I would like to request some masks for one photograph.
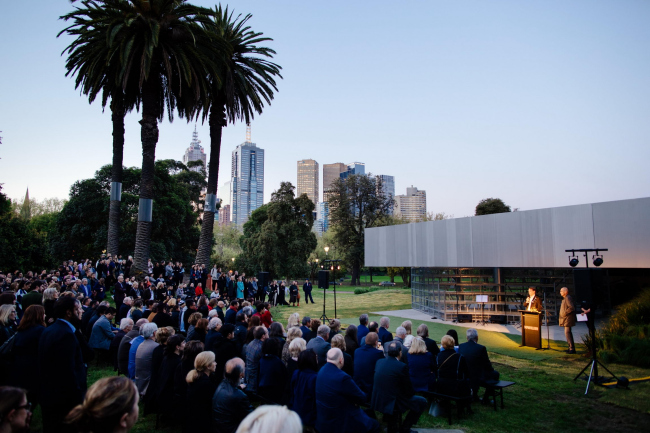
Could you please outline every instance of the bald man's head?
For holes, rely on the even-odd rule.
[[[343,366],[344,362],[343,354],[342,351],[338,348],[331,348],[327,353],[327,362],[336,365],[340,370]]]
[[[231,358],[225,365],[224,375],[225,379],[229,382],[234,386],[238,386],[241,378],[244,377],[245,369],[245,365],[244,361],[240,358]]]

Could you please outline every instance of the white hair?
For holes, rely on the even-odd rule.
[[[269,405],[262,405],[256,409],[243,419],[235,433],[303,433],[303,428],[301,420],[297,413],[289,409],[285,406]]]
[[[141,332],[142,336],[146,339],[153,337],[158,328],[157,324],[156,324],[152,322],[146,324],[141,328]]]
[[[134,324],[133,320],[129,318],[122,318],[120,322],[120,329],[124,330],[125,328],[129,326],[133,326]]]
[[[208,330],[211,330],[222,326],[222,323],[220,318],[213,317],[209,322],[208,326]]]
[[[401,337],[402,338],[406,336],[406,329],[403,327],[401,326],[396,328],[396,335]]]
[[[466,335],[467,341],[472,341],[477,342],[478,340],[478,334],[476,330],[476,329],[471,328],[466,331]]]
[[[210,318],[216,317],[218,314],[217,310],[215,309],[213,309],[209,311],[208,316]]]
[[[386,328],[390,326],[390,319],[387,317],[382,317],[380,320],[380,327],[382,327]]]
[[[317,335],[322,337],[324,338],[329,335],[330,331],[330,330],[329,326],[325,325],[321,325],[318,327],[317,334]]]

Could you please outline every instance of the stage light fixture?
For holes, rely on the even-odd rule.
[[[570,259],[569,263],[571,267],[575,267],[579,264],[579,260],[578,258],[574,256],[575,257],[570,257]]]
[[[594,258],[593,262],[594,266],[598,267],[602,265],[603,263],[603,258],[600,256],[593,256]]]

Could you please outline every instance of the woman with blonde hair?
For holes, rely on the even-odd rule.
[[[342,370],[353,378],[354,368],[354,364],[352,358],[346,351],[346,344],[344,336],[340,334],[336,334],[331,341],[331,348],[339,348],[343,353],[344,361],[344,365]]]
[[[187,399],[187,407],[193,412],[186,419],[185,431],[192,432],[206,432],[211,430],[212,399],[217,387],[217,382],[210,379],[210,376],[215,373],[216,367],[215,356],[212,351],[203,351],[196,356],[194,364],[195,368],[187,374],[186,380],[188,384]]]
[[[415,391],[433,391],[435,386],[435,376],[436,366],[435,359],[432,354],[428,351],[425,343],[421,337],[414,337],[408,353],[408,358],[409,374]]]
[[[290,343],[285,344],[285,347],[288,347],[289,357],[286,364],[287,366],[287,376],[290,381],[292,379],[293,373],[298,367],[298,360],[300,353],[306,350],[306,342],[302,337],[298,337],[293,339]]]
[[[291,357],[289,349],[290,344],[294,339],[302,337],[302,330],[298,327],[292,327],[288,329],[287,334],[287,338],[286,342],[283,347],[282,351],[281,358],[284,364],[288,366],[288,362]]]
[[[300,317],[298,313],[294,313],[289,316],[287,327],[287,330],[293,327],[297,327],[299,328],[301,326],[300,321]]]
[[[137,389],[131,380],[123,376],[115,376],[100,379],[88,389],[83,403],[73,408],[67,416],[65,422],[73,425],[76,431],[97,433],[128,432],[137,421],[139,413],[138,403],[139,397]]]
[[[402,323],[401,326],[405,328],[407,334],[404,340],[404,346],[408,348],[410,348],[414,337],[413,338],[412,331],[412,322],[408,320]]]
[[[243,419],[235,433],[303,433],[303,428],[301,420],[297,413],[290,410],[285,406],[264,405],[259,407]]]

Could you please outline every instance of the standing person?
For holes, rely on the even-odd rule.
[[[147,392],[151,378],[152,370],[153,350],[160,345],[155,342],[155,336],[158,330],[158,326],[154,323],[148,323],[143,326],[142,331],[142,336],[145,340],[136,348],[135,367],[135,382],[138,388],[140,395],[145,396]]]
[[[533,286],[528,289],[529,296],[526,299],[524,303],[524,308],[528,311],[541,312],[543,308],[542,305],[542,301],[536,294],[536,290]]]
[[[564,327],[565,335],[569,348],[567,351],[568,354],[576,354],[574,343],[574,340],[571,328],[576,325],[576,317],[574,301],[568,293],[568,287],[562,287],[559,292],[563,298],[561,305],[559,319],[559,326]]]
[[[305,296],[305,303],[308,304],[310,299],[313,305],[314,301],[312,295],[312,291],[313,287],[312,284],[309,279],[306,279],[304,284],[303,285],[303,289]]]
[[[216,264],[214,264],[214,265],[210,272],[211,279],[211,283],[210,290],[215,292],[215,288],[218,286],[220,275],[219,271]]]
[[[0,386],[0,432],[22,433],[26,433],[30,431],[30,424],[32,413],[31,411],[32,405],[28,400],[23,389],[6,386]]]
[[[262,325],[255,328],[253,333],[254,339],[250,344],[249,342],[246,352],[246,376],[247,390],[251,392],[257,392],[259,380],[259,376],[260,360],[262,356],[262,347],[263,343],[268,337],[268,332]]]
[[[13,361],[8,383],[13,386],[17,386],[26,390],[29,396],[29,400],[33,403],[39,402],[39,387],[38,376],[34,373],[38,367],[38,350],[40,337],[45,329],[45,311],[43,307],[38,305],[30,305],[25,311],[16,332],[12,354],[13,356]]]
[[[211,430],[211,412],[212,400],[219,382],[211,379],[215,372],[216,368],[215,356],[213,352],[209,351],[203,351],[196,356],[194,364],[195,368],[187,374],[186,380],[188,384],[187,397],[187,405],[191,409],[191,413],[186,418],[186,422],[183,431],[188,433],[195,432],[207,432]]]
[[[124,282],[124,277],[120,275],[117,280],[117,282],[114,287],[114,299],[116,307],[115,307],[117,311],[119,311],[124,299],[127,294],[127,290],[128,286]]]
[[[212,410],[214,433],[235,433],[239,425],[244,418],[253,411],[249,399],[242,389],[245,385],[240,385],[241,379],[245,376],[246,370],[244,361],[239,358],[233,358],[226,363],[224,377],[213,396],[212,403]]]
[[[6,304],[1,306],[0,307],[0,346],[10,339],[14,335],[16,331],[17,326],[16,322],[17,310],[15,306],[11,304]]]
[[[290,303],[291,303],[294,308],[297,301],[299,307],[299,292],[296,281],[292,281],[292,283],[289,288],[290,298]]]
[[[237,299],[244,299],[244,284],[242,276],[241,278],[240,276],[237,282],[236,295]]]
[[[41,402],[44,433],[57,433],[73,431],[69,425],[64,424],[64,418],[72,408],[81,403],[87,387],[86,376],[86,365],[83,358],[82,347],[75,332],[81,324],[82,306],[74,297],[65,296],[58,299],[54,311],[57,320],[43,331],[39,342],[38,359]]]

